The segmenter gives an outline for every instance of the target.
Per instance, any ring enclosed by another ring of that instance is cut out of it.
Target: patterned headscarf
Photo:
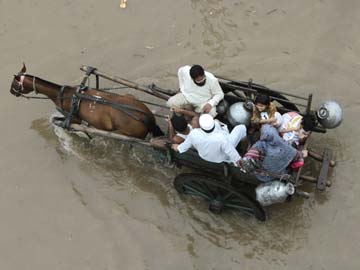
[[[286,173],[286,169],[290,163],[296,156],[296,149],[287,144],[279,135],[277,129],[270,125],[262,125],[261,130],[261,136],[259,141],[255,143],[252,147],[258,150],[263,157],[261,164],[263,169],[271,174],[275,174],[280,175]],[[269,181],[275,178],[274,177],[261,175],[257,175],[258,179],[262,181]]]

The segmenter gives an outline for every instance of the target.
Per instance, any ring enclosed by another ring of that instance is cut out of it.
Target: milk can
[[[336,128],[336,127],[340,125],[343,119],[343,113],[342,109],[338,103],[334,101],[327,101],[322,103],[319,107],[317,111],[317,117],[320,124],[324,127],[328,129]]]
[[[229,109],[227,116],[230,123],[234,126],[241,124],[247,125],[251,122],[250,121],[252,115],[252,111],[248,108],[248,104],[243,102],[239,102],[232,104]]]
[[[270,182],[264,183],[259,185],[256,189],[256,198],[259,203],[263,206],[267,206],[275,203],[279,203],[284,202],[289,195],[293,195],[295,191],[295,189],[294,185],[290,183],[286,183],[278,181],[272,181]]]

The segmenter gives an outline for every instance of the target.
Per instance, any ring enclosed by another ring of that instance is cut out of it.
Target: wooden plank
[[[329,168],[331,159],[332,157],[332,153],[331,149],[325,147],[323,155],[323,160],[322,165],[319,176],[317,182],[317,189],[321,191],[325,191],[326,190],[327,178]]]

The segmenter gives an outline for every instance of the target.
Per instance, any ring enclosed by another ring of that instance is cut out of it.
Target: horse
[[[83,92],[87,98],[80,99],[77,113],[71,119],[71,123],[81,123],[82,119],[90,125],[98,129],[118,133],[132,137],[144,139],[149,132],[155,137],[164,135],[156,123],[155,117],[145,104],[129,94],[121,95],[109,92],[100,91],[90,88],[86,88]],[[10,93],[17,97],[29,97],[25,95],[32,92],[44,95],[54,103],[61,111],[65,115],[70,113],[72,105],[72,98],[79,88],[76,86],[62,86],[31,75],[26,74],[26,68],[25,63],[19,73],[15,74],[11,86]]]

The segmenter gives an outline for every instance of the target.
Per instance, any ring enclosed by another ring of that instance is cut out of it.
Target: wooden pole
[[[152,140],[148,141],[142,139],[131,137],[113,132],[106,131],[78,124],[71,124],[70,128],[75,131],[78,131],[83,132],[89,134],[110,138],[126,142],[140,144],[148,147],[152,147],[158,149],[166,149],[166,145],[167,139],[161,138],[153,138]]]
[[[323,155],[312,150],[308,149],[308,153],[310,157],[314,158],[314,159],[319,161],[322,162],[324,158]],[[336,163],[334,160],[330,160],[330,163],[329,163],[331,167],[333,167],[337,164]]]
[[[169,100],[169,96],[165,94],[155,91],[154,91],[148,87],[140,85],[134,82],[115,76],[110,75],[102,72],[96,69],[91,73],[93,74],[114,82],[127,86],[136,90],[138,90],[157,97],[165,100]],[[84,65],[80,67],[81,70],[85,72],[91,67]]]

